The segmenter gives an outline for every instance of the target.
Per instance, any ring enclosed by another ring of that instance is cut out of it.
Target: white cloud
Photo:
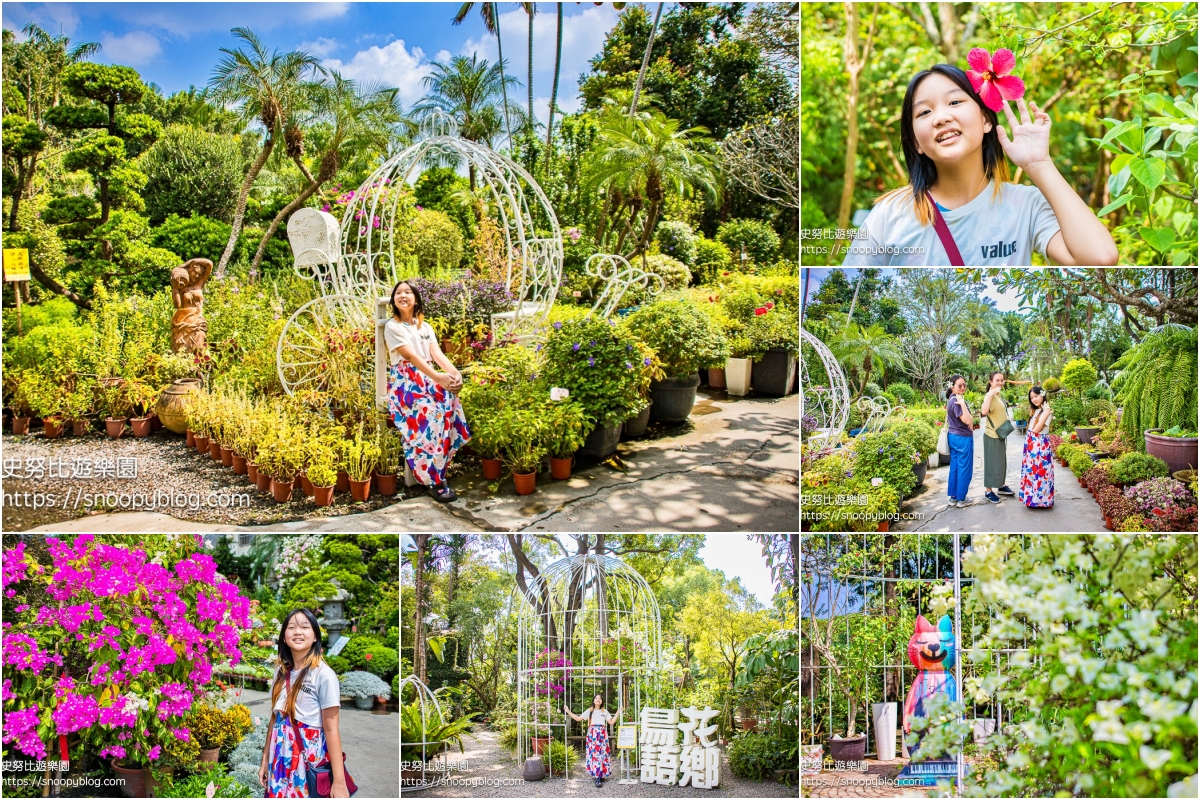
[[[562,98],[577,94],[577,75],[588,70],[590,59],[601,51],[607,34],[616,23],[621,13],[607,3],[599,7],[593,6],[574,14],[575,6],[567,5],[564,10],[561,61],[559,83],[559,105],[564,106]],[[541,4],[534,18],[533,55],[535,95],[544,94],[548,97],[552,85],[555,60],[557,17],[552,4]],[[528,17],[524,11],[519,8],[500,14],[500,30],[508,74],[515,76],[524,84],[528,74]],[[461,50],[463,55],[477,54],[492,63],[499,57],[495,36],[485,35],[481,40],[467,39]]]
[[[291,3],[257,2],[239,3],[184,2],[180,3],[117,3],[106,5],[105,10],[115,18],[144,27],[159,29],[186,40],[196,33],[218,30],[226,31],[236,26],[248,27],[258,34],[284,26],[341,17],[349,11],[350,4],[345,2]]]
[[[319,37],[312,41],[307,41],[297,45],[296,49],[302,51],[306,51],[312,54],[323,58],[331,54],[341,46],[335,38]]]
[[[21,30],[30,22],[36,23],[49,33],[56,36],[62,34],[74,38],[74,34],[79,24],[79,16],[71,4],[61,3],[42,3],[34,5],[19,3],[3,3],[3,27],[14,31],[17,41],[24,41],[25,37]]]
[[[433,70],[420,47],[413,47],[411,51],[407,49],[403,40],[396,40],[383,47],[375,46],[359,51],[348,61],[336,59],[324,59],[323,64],[326,68],[338,70],[344,77],[357,80],[372,80],[399,89],[399,99],[406,105],[410,105],[423,96],[422,79]]]
[[[144,31],[131,31],[119,37],[107,32],[102,35],[101,41],[102,47],[99,58],[108,62],[136,66],[144,65],[154,60],[162,51],[161,44],[155,36]]]
[[[448,50],[442,49],[437,52],[433,60],[436,62],[444,64],[448,63],[451,59],[451,54]]]

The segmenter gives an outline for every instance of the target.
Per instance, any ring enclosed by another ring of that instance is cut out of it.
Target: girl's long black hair
[[[946,391],[945,396],[948,401],[954,393],[953,388],[956,383],[959,379],[965,379],[963,375],[959,374],[954,374],[949,380],[949,386]]]
[[[402,321],[402,317],[395,301],[395,293],[401,284],[407,284],[414,296],[413,317],[414,322],[419,326],[423,320],[423,310],[424,312],[423,300],[419,291],[415,285],[409,280],[399,280],[392,289],[390,297],[390,303],[393,311],[393,315],[396,320]]]
[[[285,711],[288,717],[294,717],[295,703],[300,689],[304,684],[310,671],[319,667],[323,653],[322,630],[314,614],[307,609],[298,609],[289,613],[282,623],[277,640],[279,664],[281,669],[272,687],[271,705],[273,709],[280,693],[285,688],[287,676],[301,664],[299,677],[293,683],[286,702]],[[293,653],[285,638],[288,622],[297,614],[304,615],[314,631],[315,641],[308,653],[298,655]]]
[[[984,134],[982,145],[983,168],[988,180],[994,182],[993,197],[998,196],[1002,184],[1010,180],[1008,166],[997,132],[998,115],[985,105],[973,88],[964,71],[953,65],[942,63],[917,73],[908,84],[902,106],[901,119],[901,143],[909,176],[909,185],[884,194],[876,202],[896,196],[912,195],[918,219],[922,225],[932,224],[933,210],[926,193],[937,181],[936,163],[926,155],[918,152],[913,122],[913,108],[916,89],[924,79],[934,73],[941,74],[955,83],[976,102],[992,129]]]

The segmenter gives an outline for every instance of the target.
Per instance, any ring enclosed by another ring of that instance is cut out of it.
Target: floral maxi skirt
[[[610,756],[611,752],[611,747],[605,726],[590,725],[586,738],[585,770],[594,778],[606,778],[610,776],[611,770]]]
[[[444,483],[446,468],[456,452],[470,437],[461,403],[457,396],[435,383],[404,359],[389,368],[388,410],[403,438],[406,463],[418,482],[426,486]]]
[[[319,767],[329,764],[327,745],[322,728],[309,726],[297,719],[296,726],[302,739],[302,744],[296,742],[292,725],[283,713],[276,711],[273,717],[272,747],[269,760],[270,768],[264,796],[274,798],[299,798],[308,797],[306,766]]]
[[[1023,449],[1018,497],[1029,508],[1043,508],[1052,507],[1054,503],[1054,473],[1053,454],[1050,448],[1049,437],[1044,434],[1029,433],[1026,438]]]

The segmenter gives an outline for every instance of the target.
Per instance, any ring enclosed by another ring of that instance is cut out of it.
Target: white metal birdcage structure
[[[416,790],[432,788],[444,783],[452,773],[444,758],[440,763],[434,759],[440,754],[445,755],[446,744],[441,741],[431,741],[426,739],[427,734],[421,733],[421,741],[410,741],[404,738],[404,713],[401,717],[401,761],[407,765],[401,781],[403,790]],[[400,680],[398,700],[402,705],[406,687],[413,687],[420,717],[421,730],[426,731],[449,722],[449,717],[442,709],[435,694],[414,674]],[[409,731],[409,739],[413,739],[415,732]],[[421,773],[419,778],[411,776],[416,772]],[[420,767],[413,767],[413,763],[419,763]]]
[[[818,445],[822,442],[830,446],[837,444],[844,430],[850,411],[850,394],[845,376],[837,359],[822,341],[801,327],[800,331],[802,342],[810,346],[820,360],[829,384],[815,385],[809,371],[809,363],[803,348],[800,359],[801,377],[801,404],[802,414],[816,419],[816,431],[810,438],[810,444]]]
[[[674,706],[675,680],[662,661],[660,612],[653,591],[639,573],[616,556],[589,554],[561,559],[544,568],[529,586],[519,613],[518,642],[518,756],[521,761],[556,742],[568,748],[585,737],[572,734],[572,720],[562,711],[565,705],[578,715],[592,704],[595,695],[602,695],[606,711],[622,710],[620,723],[638,723],[643,706]],[[556,773],[544,755],[548,777],[563,777],[561,768]],[[617,752],[614,741],[612,752],[614,773]]]
[[[512,309],[491,315],[494,338],[528,336],[543,325],[557,295],[562,276],[563,248],[560,226],[548,198],[532,176],[516,162],[481,143],[458,137],[455,120],[439,111],[423,120],[417,142],[383,162],[350,196],[340,223],[331,214],[311,208],[298,210],[288,221],[288,234],[295,260],[294,269],[300,277],[317,281],[319,296],[296,311],[286,324],[277,346],[277,369],[283,389],[290,395],[319,381],[325,357],[323,334],[330,327],[374,328],[376,343],[373,375],[377,406],[385,407],[388,358],[381,331],[391,313],[388,292],[399,279],[416,276],[411,257],[397,253],[401,228],[407,221],[400,205],[404,192],[395,189],[407,185],[416,172],[433,163],[465,164],[474,168],[479,184],[489,192],[502,239],[505,264],[504,286],[513,298]],[[364,374],[364,387],[370,387],[372,374]]]

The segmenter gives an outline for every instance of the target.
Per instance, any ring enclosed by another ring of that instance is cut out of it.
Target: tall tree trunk
[[[549,153],[552,139],[552,131],[553,119],[560,73],[563,20],[563,3],[556,3],[557,12],[556,51],[555,68],[549,105],[549,111],[546,142],[547,153]]]
[[[847,98],[848,131],[843,179],[843,189],[838,212],[838,229],[846,229],[851,215],[855,183],[856,161],[859,134],[858,117],[859,89],[859,76],[870,55],[879,5],[875,3],[866,44],[860,52],[858,44],[858,16],[856,3],[845,2],[847,33],[844,45],[844,52],[849,83]]]
[[[427,642],[424,626],[424,600],[423,596],[425,592],[424,563],[431,534],[412,534],[416,545],[415,586],[414,652],[414,670],[417,676],[422,682],[427,684],[427,660],[426,656]]]
[[[659,3],[656,12],[636,81],[629,113],[631,117],[636,113],[638,102],[651,55],[652,48],[664,3]]]
[[[534,23],[533,19],[537,3],[531,3],[527,12],[528,18],[527,79],[528,103],[528,136],[532,141],[535,129],[533,103],[533,69],[532,65],[533,55],[533,45]]]
[[[242,229],[243,221],[249,193],[260,171],[270,155],[274,145],[274,134],[270,132],[257,159],[253,163],[243,182],[238,199],[229,239],[215,271],[215,278],[223,279],[228,264],[236,247]]]
[[[54,293],[67,298],[79,307],[88,310],[93,309],[90,301],[84,298],[57,282],[36,264],[31,254],[29,262],[31,276],[47,289]]]
[[[509,107],[507,99],[506,80],[504,70],[504,63],[501,38],[501,32],[498,13],[496,3],[491,3],[492,11],[492,18],[495,25],[501,78],[502,97],[503,103],[505,128],[508,141],[508,146],[511,152],[513,148],[512,136],[509,118]]]
[[[251,275],[257,275],[268,244],[281,223],[296,210],[303,206],[307,199],[317,192],[319,183],[314,182],[307,185],[299,196],[278,212],[261,238],[255,253],[250,269]]]

